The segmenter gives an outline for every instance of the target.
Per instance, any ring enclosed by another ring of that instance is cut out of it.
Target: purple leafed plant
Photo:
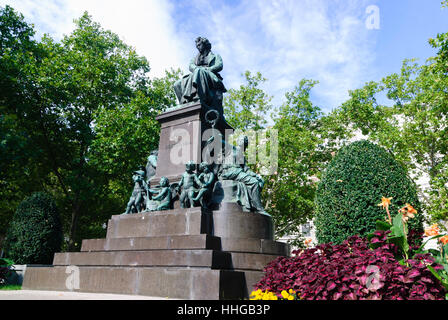
[[[279,257],[265,267],[265,276],[256,284],[256,289],[268,290],[278,294],[283,290],[293,289],[300,293],[301,299],[308,300],[365,300],[372,299],[395,300],[445,300],[445,289],[425,266],[430,265],[437,270],[443,267],[436,264],[430,254],[418,255],[408,261],[408,266],[400,264],[395,257],[397,249],[394,244],[386,243],[387,232],[377,230],[370,242],[376,244],[374,249],[369,248],[369,240],[355,236],[351,237],[339,245],[330,244],[322,244],[312,248],[293,252],[293,257]]]

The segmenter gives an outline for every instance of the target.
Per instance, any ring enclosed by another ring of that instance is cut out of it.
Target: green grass
[[[0,290],[21,290],[21,285],[0,285]]]

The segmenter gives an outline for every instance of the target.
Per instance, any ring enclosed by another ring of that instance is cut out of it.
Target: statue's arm
[[[183,187],[184,181],[184,174],[183,176],[182,174],[181,179],[176,187],[176,189],[179,193],[180,188]]]
[[[197,67],[196,63],[195,62],[195,58],[194,58],[190,61],[189,68],[190,72],[193,72]]]
[[[167,192],[168,191],[166,190],[170,188],[163,188],[162,190],[157,196],[153,197],[153,200],[160,200],[164,198]]]
[[[223,67],[223,61],[220,55],[219,54],[215,54],[215,63],[209,67],[211,72],[217,73],[221,71],[222,71]]]
[[[208,179],[205,184],[205,187],[209,187],[213,182],[215,178],[215,176],[213,172],[211,172]]]

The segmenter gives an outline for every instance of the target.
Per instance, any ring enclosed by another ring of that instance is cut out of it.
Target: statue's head
[[[199,166],[200,171],[204,172],[208,172],[209,170],[209,166],[207,162],[201,162]]]
[[[142,178],[144,178],[146,174],[146,171],[144,167],[140,166],[139,169],[140,170],[134,171],[134,175],[136,175]]]
[[[160,186],[163,187],[168,187],[169,185],[169,180],[165,177],[161,177],[160,182]]]
[[[186,171],[190,173],[194,171],[195,167],[195,163],[194,162],[190,160],[190,162],[189,160],[186,164]]]
[[[206,51],[210,51],[212,46],[208,39],[204,37],[197,37],[195,41],[197,49],[202,53]]]

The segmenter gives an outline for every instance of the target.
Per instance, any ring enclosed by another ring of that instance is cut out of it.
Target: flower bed
[[[279,296],[285,291],[293,289],[302,300],[369,300],[373,299],[396,300],[444,300],[447,294],[447,249],[444,236],[438,235],[434,236],[441,238],[444,245],[440,250],[425,251],[422,246],[411,244],[411,235],[408,234],[407,223],[417,212],[408,204],[392,219],[389,213],[386,222],[379,220],[377,225],[379,229],[365,238],[354,236],[350,237],[341,244],[320,244],[315,247],[302,250],[294,251],[292,258],[280,257],[268,264],[265,269],[265,276],[255,285],[259,292],[272,292],[274,296]]]

